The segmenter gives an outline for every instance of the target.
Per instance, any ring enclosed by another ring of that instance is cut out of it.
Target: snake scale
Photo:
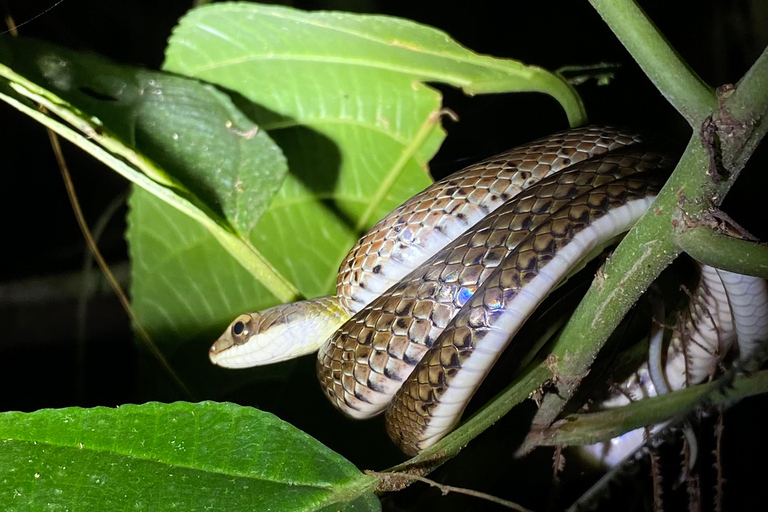
[[[554,288],[609,242],[622,235],[647,210],[675,164],[675,159],[648,149],[634,132],[604,127],[586,127],[555,134],[476,163],[436,183],[402,204],[378,223],[351,249],[339,268],[336,295],[278,306],[262,312],[239,315],[210,349],[210,359],[223,367],[240,368],[275,362],[318,350],[317,372],[322,387],[331,402],[350,417],[365,418],[387,411],[387,433],[404,452],[414,455],[440,439],[456,425],[469,399],[525,320]]]

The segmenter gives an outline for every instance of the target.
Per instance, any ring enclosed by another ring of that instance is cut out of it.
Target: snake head
[[[227,368],[244,368],[269,364],[295,358],[318,350],[328,337],[349,318],[349,313],[341,307],[335,297],[320,297],[315,299],[276,306],[259,312],[242,314],[235,318],[209,350],[209,357],[212,363]]]
[[[238,352],[237,347],[242,346],[250,342],[253,337],[257,337],[257,343],[261,325],[261,312],[242,314],[232,321],[228,327],[224,332],[211,347],[209,351],[209,357],[212,363],[222,366],[232,368],[241,367],[233,363],[235,362],[232,358]],[[252,363],[246,366],[253,366]]]

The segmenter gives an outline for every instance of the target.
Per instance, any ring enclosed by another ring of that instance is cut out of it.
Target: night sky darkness
[[[110,405],[157,398],[141,377],[143,365],[127,320],[118,303],[107,291],[88,302],[83,359],[78,362],[77,274],[82,268],[85,246],[69,204],[44,128],[4,103],[0,105],[0,148],[3,182],[0,191],[4,234],[0,259],[0,410],[34,410],[45,407]],[[478,52],[516,59],[550,69],[568,65],[608,62],[621,64],[611,85],[599,87],[592,80],[579,87],[591,122],[627,126],[656,133],[669,144],[682,149],[691,129],[650,83],[585,0],[466,2],[463,8],[447,8],[445,2],[388,0],[307,0],[289,4],[302,9],[340,9],[400,16],[443,29],[459,42]],[[20,28],[21,35],[101,54],[117,62],[158,69],[168,33],[193,0],[65,0],[62,4]],[[715,85],[737,81],[768,43],[768,3],[763,0],[648,0],[639,2],[695,71],[708,83]],[[458,114],[460,122],[442,121],[449,135],[431,167],[440,176],[458,169],[468,162],[567,127],[565,115],[553,99],[538,94],[496,95],[467,98],[455,89],[441,86],[445,105]],[[536,510],[546,510],[550,490],[551,452],[541,450],[522,463],[508,460],[514,446],[505,428],[514,430],[513,420],[505,419],[476,441],[476,445],[432,476],[446,483],[478,489],[512,499]],[[768,402],[760,398],[745,400],[725,416],[726,510],[749,509],[761,499],[766,473],[764,466],[768,452],[759,421]],[[66,142],[63,147],[86,219],[92,227],[110,204],[128,191],[128,182]],[[768,240],[768,215],[762,187],[767,184],[768,150],[764,142],[732,190],[722,209],[762,240]],[[385,499],[386,510],[497,510],[471,499],[454,495],[440,500],[439,493],[419,486]],[[390,446],[375,454],[350,453],[312,420],[278,408],[275,412],[351,458],[361,468],[382,469],[399,459]],[[118,267],[128,259],[124,238],[126,208],[122,205],[106,227],[99,244],[109,263]],[[649,497],[644,467],[639,476],[627,478],[604,509],[643,510],[646,505],[637,496]],[[55,0],[0,0],[0,12],[21,23],[46,10]],[[566,506],[585,489],[590,476],[568,467],[555,510]],[[314,362],[307,358],[293,370],[303,379],[298,385],[314,387]],[[669,511],[682,505],[683,489],[669,492]],[[708,501],[712,474],[705,464],[702,484]],[[677,466],[673,449],[667,482],[671,488]],[[714,431],[705,421],[703,447],[708,447]],[[243,392],[226,398],[248,405],[248,394]],[[488,459],[503,466],[498,472],[490,467]],[[64,283],[75,284],[69,292]]]

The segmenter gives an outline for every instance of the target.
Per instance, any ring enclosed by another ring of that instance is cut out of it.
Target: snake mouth
[[[222,362],[222,354],[226,352],[230,348],[235,344],[231,341],[223,337],[217,340],[209,349],[209,358],[212,363],[219,366],[226,366],[221,364]]]

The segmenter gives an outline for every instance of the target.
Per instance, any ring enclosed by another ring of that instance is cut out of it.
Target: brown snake
[[[292,357],[320,348],[317,366],[320,383],[331,402],[351,417],[365,418],[387,410],[387,431],[405,453],[416,454],[445,435],[458,422],[464,407],[506,345],[538,304],[586,258],[626,231],[645,212],[674,165],[674,159],[646,150],[634,134],[609,128],[587,127],[553,135],[484,160],[438,182],[400,206],[374,226],[346,256],[338,273],[337,294],[239,316],[210,350],[211,361],[225,367],[247,367]]]

